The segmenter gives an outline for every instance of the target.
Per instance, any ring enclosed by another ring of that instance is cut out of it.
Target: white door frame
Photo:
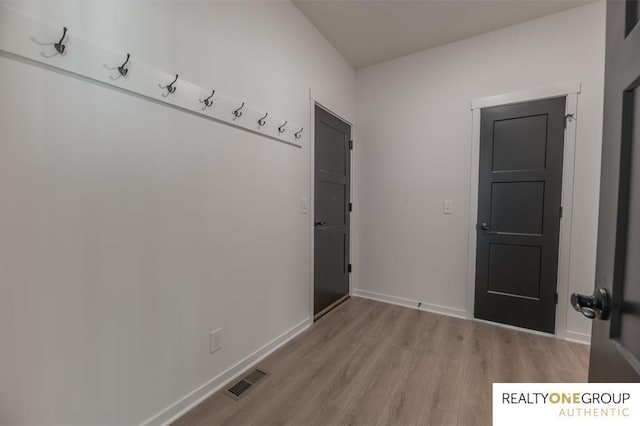
[[[565,82],[548,86],[530,89],[472,100],[472,122],[471,165],[468,232],[469,238],[468,252],[467,291],[467,301],[466,306],[468,318],[474,319],[476,256],[476,242],[477,234],[476,227],[478,208],[480,131],[480,116],[482,108],[566,96],[566,105],[565,114],[573,114],[573,119],[568,119],[564,136],[563,168],[561,205],[563,206],[563,214],[560,225],[559,240],[558,275],[557,281],[558,303],[556,307],[555,336],[564,339],[573,337],[567,335],[567,317],[569,302],[569,273],[571,246],[571,229],[573,206],[574,169],[576,140],[578,97],[581,90],[581,82]]]
[[[310,89],[309,94],[310,115],[309,136],[309,198],[308,202],[309,208],[309,297],[309,314],[312,321],[314,317],[314,248],[315,240],[314,242],[315,204],[315,190],[314,186],[315,180],[315,106],[319,107],[349,124],[351,128],[351,139],[355,141],[355,134],[356,128],[354,123],[347,119],[342,115],[327,107],[319,101],[312,97]],[[356,148],[354,142],[354,148],[351,152],[350,181],[350,201],[353,203],[355,199],[355,188],[354,157]],[[350,222],[350,239],[349,256],[351,263],[353,263],[355,234],[354,229],[354,215],[351,213]],[[353,271],[349,277],[349,295],[352,296],[353,284],[355,274]]]

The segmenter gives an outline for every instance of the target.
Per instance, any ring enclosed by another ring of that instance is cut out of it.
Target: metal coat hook
[[[299,131],[294,134],[295,138],[298,139],[300,138],[302,133],[304,129],[305,128],[301,128]]]
[[[54,47],[59,54],[62,55],[64,52],[66,47],[63,43],[63,41],[66,35],[67,31],[67,26],[63,27],[63,32],[62,37],[61,37],[59,42],[54,44]]]
[[[278,127],[278,132],[281,134],[285,132],[286,131],[285,126],[287,125],[288,121],[285,121],[282,125]]]
[[[258,124],[260,128],[266,124],[266,119],[268,115],[268,111],[263,117],[258,120]]]
[[[120,74],[125,78],[128,72],[128,69],[126,68],[125,67],[128,62],[130,58],[130,54],[128,52],[127,55],[125,62],[122,65],[117,68]]]
[[[175,78],[170,84],[165,87],[165,88],[169,91],[167,92],[172,94],[176,91],[176,87],[173,85],[177,82],[178,78],[178,74],[176,74]]]
[[[242,116],[243,112],[241,111],[245,104],[246,103],[242,102],[242,105],[232,112],[235,117],[235,118],[239,118]]]
[[[204,99],[201,99],[200,102],[204,104],[203,110],[213,105],[213,101],[209,100],[214,96],[215,92],[215,90],[213,90],[210,96]]]

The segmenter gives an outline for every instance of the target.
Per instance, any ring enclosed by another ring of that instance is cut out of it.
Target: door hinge
[[[348,273],[351,273],[352,271],[352,264],[348,264]]]
[[[349,140],[349,149],[352,150],[353,150],[353,140]]]
[[[560,206],[559,211],[559,217],[562,218],[563,216],[563,206]]]
[[[352,211],[353,206],[351,202],[350,202],[348,206],[348,207],[349,212],[353,212]]]
[[[558,304],[559,297],[558,293],[555,293],[555,304]]]
[[[567,127],[567,124],[568,120],[574,120],[575,118],[575,114],[566,114],[564,118],[564,129],[568,128]]]

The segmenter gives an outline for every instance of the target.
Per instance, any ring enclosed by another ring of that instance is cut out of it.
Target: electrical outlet
[[[453,201],[448,200],[444,200],[446,201],[443,201],[443,214],[453,214]]]
[[[220,328],[216,330],[211,332],[210,333],[210,354],[212,354],[222,349],[222,329]]]

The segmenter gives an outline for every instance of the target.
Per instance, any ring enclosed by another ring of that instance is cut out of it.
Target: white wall
[[[0,74],[4,83],[0,108],[0,424],[134,424],[143,422],[309,317],[309,216],[300,214],[300,199],[309,196],[309,150],[287,145],[88,82],[0,55]],[[355,114],[355,72],[290,2],[1,2],[3,6],[69,30],[114,51],[132,52],[158,68],[180,73],[185,78],[309,128],[309,87],[317,99],[352,121]],[[209,332],[222,326],[224,349],[209,356]]]
[[[359,70],[357,74],[357,112],[358,132],[356,166],[358,200],[354,208],[359,229],[354,268],[360,272],[355,283],[357,289],[426,303],[443,312],[471,316],[466,310],[468,229],[470,182],[472,99],[528,89],[566,81],[582,81],[582,91],[578,99],[577,140],[570,262],[569,293],[577,291],[591,294],[594,282],[602,122],[605,24],[605,4],[599,2]],[[589,336],[591,323],[570,309],[564,335],[579,339]],[[454,215],[442,215],[442,200],[454,200]]]

